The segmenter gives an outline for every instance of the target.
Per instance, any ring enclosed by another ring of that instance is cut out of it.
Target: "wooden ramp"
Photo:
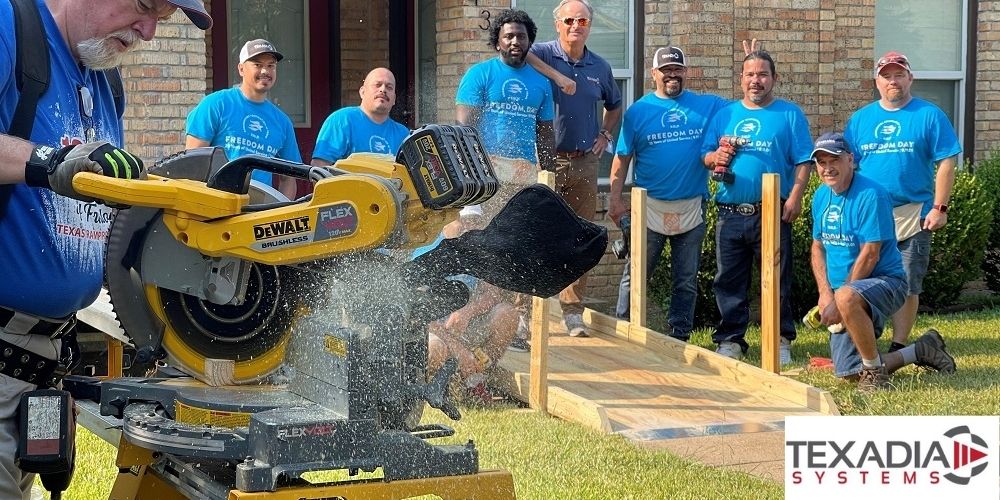
[[[786,415],[839,414],[831,395],[827,392],[754,366],[724,357],[706,349],[677,341],[657,332],[588,310],[583,314],[590,338],[572,338],[567,336],[558,316],[550,314],[547,364],[548,384],[547,410],[550,414],[609,433],[618,433],[630,439],[657,446],[667,441],[691,443],[690,438],[731,435],[727,445],[732,459],[728,460],[702,441],[690,447],[704,452],[705,457],[691,457],[704,462],[731,465],[742,455],[734,446],[757,452],[758,462],[778,461],[779,473],[783,442],[774,436],[783,432],[783,420]],[[530,385],[529,354],[507,352],[501,360],[498,378],[515,397],[528,402]],[[739,445],[734,445],[738,436],[759,432],[759,440],[741,440]]]

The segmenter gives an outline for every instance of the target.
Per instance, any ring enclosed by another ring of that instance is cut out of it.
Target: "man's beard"
[[[671,79],[664,83],[664,90],[665,94],[669,97],[675,97],[679,95],[683,92],[684,88],[684,82],[683,78],[679,78]],[[672,88],[669,83],[676,81],[676,86]],[[672,90],[676,88],[676,91]]]
[[[527,50],[521,49],[522,51],[520,55],[516,56],[511,53],[510,48],[506,51],[502,50],[500,52],[503,59],[510,65],[515,66],[519,66],[523,65],[527,56],[528,52]]]
[[[95,70],[104,70],[120,66],[126,54],[140,47],[142,40],[133,30],[123,30],[101,38],[93,38],[82,41],[77,44],[77,51],[82,65]],[[118,43],[115,38],[122,40],[126,46],[125,51],[119,51],[115,45]]]

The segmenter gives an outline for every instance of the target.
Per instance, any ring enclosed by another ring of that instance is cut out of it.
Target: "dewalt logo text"
[[[255,240],[269,239],[299,233],[311,231],[310,218],[307,216],[290,219],[282,220],[264,224],[254,225],[254,234]]]

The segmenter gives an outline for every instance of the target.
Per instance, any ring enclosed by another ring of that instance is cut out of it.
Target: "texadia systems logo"
[[[888,498],[898,497],[913,500],[924,498],[942,499],[948,493],[970,499],[1000,499],[1000,417],[824,417],[787,417],[785,425],[785,498],[815,500],[848,498],[852,495],[888,494]]]

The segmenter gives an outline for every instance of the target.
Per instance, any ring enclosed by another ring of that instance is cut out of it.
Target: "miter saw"
[[[431,242],[460,207],[488,200],[499,185],[473,129],[434,125],[420,129],[407,139],[397,157],[357,153],[327,169],[260,157],[245,157],[227,163],[221,149],[207,148],[185,151],[156,163],[145,181],[126,181],[89,174],[76,175],[73,187],[80,193],[132,208],[120,210],[109,228],[106,287],[121,326],[134,343],[140,360],[157,361],[161,374],[173,371],[185,376],[111,379],[100,383],[100,413],[108,426],[120,426],[119,475],[111,498],[258,498],[263,493],[278,498],[399,498],[432,493],[444,498],[511,498],[514,494],[512,479],[506,471],[480,471],[476,445],[434,445],[428,440],[454,434],[448,425],[419,423],[425,402],[457,420],[461,415],[446,390],[458,363],[451,359],[428,381],[426,323],[465,305],[468,290],[446,276],[465,272],[513,291],[551,296],[598,262],[607,242],[606,230],[577,218],[551,190],[537,185],[518,194],[484,230],[468,233],[411,262],[407,250]],[[253,168],[313,181],[313,194],[295,201],[248,180]],[[382,469],[382,479],[315,485],[301,479],[309,471],[344,469],[351,474]],[[529,215],[546,218],[540,223],[524,224]]]

